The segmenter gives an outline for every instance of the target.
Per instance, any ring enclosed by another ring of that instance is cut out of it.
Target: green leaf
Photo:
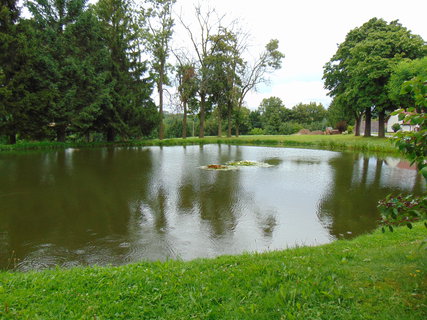
[[[412,224],[411,223],[407,223],[407,227],[410,229],[412,229]]]

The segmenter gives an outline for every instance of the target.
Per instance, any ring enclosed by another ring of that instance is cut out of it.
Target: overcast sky
[[[271,77],[271,84],[259,88],[259,92],[249,94],[246,102],[249,109],[256,109],[263,98],[273,96],[280,97],[289,109],[300,102],[307,103],[313,101],[322,103],[326,106],[330,104],[330,99],[323,88],[322,76],[323,72],[323,66],[337,50],[337,45],[345,40],[345,36],[350,30],[363,24],[373,17],[382,18],[389,22],[398,19],[402,25],[427,40],[427,1],[421,0],[360,0],[356,1],[336,0],[300,0],[296,1],[280,0],[201,0],[202,4],[207,4],[230,17],[239,19],[242,25],[252,36],[251,42],[255,45],[253,50],[257,51],[271,39],[279,39],[280,49],[286,56],[281,70],[275,72]],[[178,0],[175,9],[178,13],[181,9],[187,14],[193,11],[194,4],[200,2],[196,0]]]

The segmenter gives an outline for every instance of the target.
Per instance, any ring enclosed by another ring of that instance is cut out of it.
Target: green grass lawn
[[[398,228],[392,233],[383,234],[379,231],[350,240],[341,240],[318,247],[305,247],[261,254],[248,254],[190,261],[147,262],[119,267],[95,267],[23,273],[0,272],[0,319],[7,319],[270,319],[341,319],[400,319],[427,319],[427,250],[421,245],[427,234],[426,228],[418,223],[413,230]]]
[[[0,151],[26,150],[35,149],[58,149],[70,147],[91,147],[114,146],[154,146],[159,145],[166,146],[183,145],[206,144],[213,144],[220,143],[224,144],[247,145],[280,146],[293,147],[317,148],[342,151],[347,150],[351,151],[378,152],[397,153],[396,149],[389,139],[373,137],[369,138],[360,137],[356,137],[352,135],[302,135],[280,136],[266,136],[244,136],[227,138],[225,137],[208,137],[201,139],[192,137],[185,139],[177,138],[160,140],[156,139],[148,140],[138,140],[110,143],[101,142],[99,143],[69,143],[47,142],[20,142],[15,145],[0,145]]]

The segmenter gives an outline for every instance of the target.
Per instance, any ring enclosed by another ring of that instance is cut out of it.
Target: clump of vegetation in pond
[[[214,164],[210,164],[212,165],[208,165],[207,168],[210,169],[228,169],[228,167],[224,165]]]
[[[227,162],[227,165],[231,166],[240,167],[247,167],[251,166],[262,167],[269,167],[273,166],[269,164],[264,162],[254,161],[245,160],[241,160],[239,161],[233,161]]]
[[[258,164],[258,162],[254,161],[240,160],[242,161],[236,161],[228,162],[227,165],[234,166],[257,166]]]
[[[199,167],[202,169],[209,170],[226,171],[238,169],[236,167],[228,166],[229,165],[215,164],[210,164],[210,165]]]
[[[269,163],[254,161],[245,160],[242,160],[238,161],[231,161],[226,163],[225,165],[221,164],[212,164],[205,166],[200,167],[203,169],[212,170],[220,170],[222,171],[239,169],[237,168],[241,167],[247,167],[251,166],[262,167],[270,167],[273,165],[267,164]]]

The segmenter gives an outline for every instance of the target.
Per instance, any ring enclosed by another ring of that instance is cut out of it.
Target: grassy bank
[[[122,146],[168,146],[185,145],[214,144],[219,143],[223,144],[244,145],[280,146],[289,147],[298,147],[322,149],[342,151],[348,150],[351,151],[374,152],[396,153],[396,149],[388,139],[374,137],[368,138],[360,137],[356,137],[352,135],[335,135],[331,136],[321,135],[293,135],[291,136],[245,136],[228,138],[208,137],[202,139],[196,138],[191,138],[183,139],[179,138],[159,140],[158,139],[148,140],[139,140],[109,143],[104,142],[84,143],[35,142],[20,142],[15,145],[0,145],[0,151],[28,150],[41,149],[60,149],[72,147],[82,148],[87,147]]]
[[[161,263],[143,263],[117,267],[101,268],[97,267],[24,273],[0,273],[0,319],[7,319],[329,319],[427,319],[427,251],[419,246],[426,237],[426,228],[418,224],[411,230],[399,228],[393,233],[365,235],[350,241],[341,240],[321,247],[305,247],[269,253],[222,257],[210,260],[197,260],[188,262],[172,261]]]

